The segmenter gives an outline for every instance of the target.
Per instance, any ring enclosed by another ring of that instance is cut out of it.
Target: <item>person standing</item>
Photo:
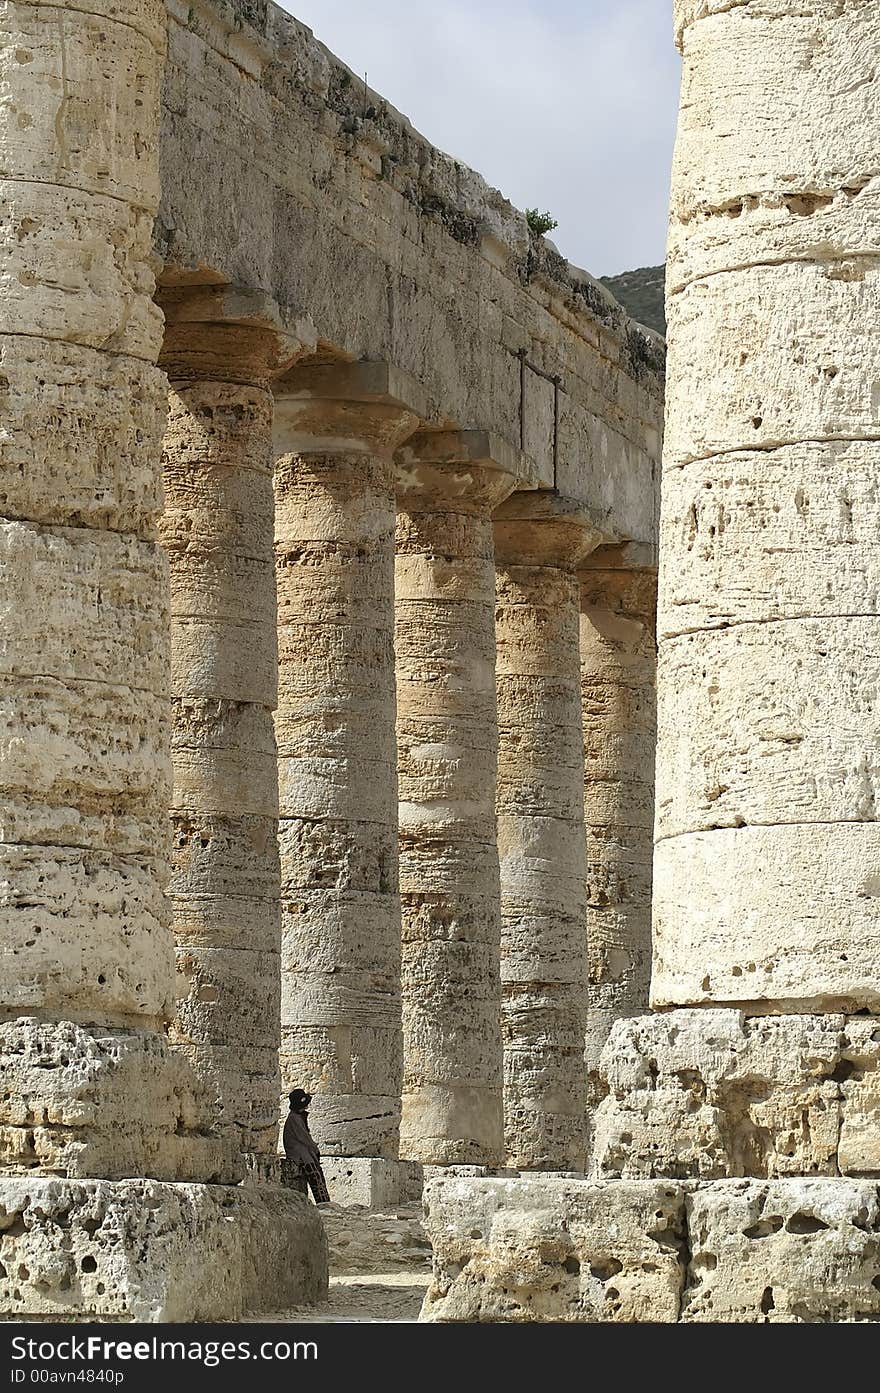
[[[320,1163],[321,1153],[309,1129],[307,1110],[311,1101],[311,1095],[301,1089],[295,1089],[289,1095],[290,1110],[283,1129],[283,1144],[286,1157],[299,1163],[302,1168],[311,1191],[316,1205],[330,1203],[330,1198],[325,1177]]]

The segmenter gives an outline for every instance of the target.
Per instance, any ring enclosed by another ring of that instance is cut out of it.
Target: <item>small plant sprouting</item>
[[[559,223],[547,211],[541,212],[536,208],[526,208],[525,215],[529,228],[536,235],[541,236],[555,229]]]

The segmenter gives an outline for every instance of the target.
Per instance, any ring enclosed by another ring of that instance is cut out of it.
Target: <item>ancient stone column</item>
[[[163,321],[152,299],[152,227],[158,201],[159,114],[167,10],[160,0],[94,0],[77,8],[15,3],[0,12],[0,70],[3,92],[0,185],[4,263],[0,286],[0,380],[3,397],[0,462],[0,700],[5,731],[0,747],[2,966],[0,970],[0,1212],[3,1216],[0,1313],[5,1318],[148,1320],[234,1319],[265,1301],[313,1300],[326,1285],[326,1250],[319,1225],[301,1199],[278,1191],[269,1207],[257,1188],[192,1182],[238,1182],[243,1170],[238,1150],[214,1128],[213,1108],[186,1060],[165,1038],[176,994],[173,942],[164,892],[169,866],[168,812],[171,794],[168,569],[155,530],[162,506],[160,452],[167,382],[156,366]]]
[[[178,965],[186,989],[177,1009],[172,1036],[218,1104],[221,1123],[245,1152],[275,1153],[278,1133],[280,998],[280,876],[277,845],[278,777],[272,713],[277,699],[277,661],[271,380],[302,352],[307,330],[284,325],[275,306],[258,292],[198,287],[162,292],[167,325],[161,362],[170,378],[169,414],[163,449],[165,505],[160,532],[171,574],[172,754],[174,772],[171,900]]]
[[[873,473],[878,433],[874,380],[879,239],[875,182],[880,115],[873,79],[880,19],[872,5],[806,0],[706,16],[707,5],[680,0],[675,18],[685,60],[682,112],[674,176],[669,282],[670,364],[661,543],[658,791],[653,1001],[657,1005],[744,1003],[751,1009],[856,1010],[880,1006],[877,906],[880,842],[877,808],[880,718],[872,696],[880,629]]]
[[[587,874],[584,817],[584,754],[580,697],[578,564],[601,537],[584,510],[555,494],[516,492],[495,512],[497,684],[499,744],[496,810],[501,887],[501,1013],[504,1067],[504,1116],[506,1165],[523,1170],[584,1170],[586,1154],[586,1079],[584,1041],[587,1024]]]
[[[586,1036],[589,1107],[594,1107],[601,1095],[598,1073],[600,1055],[614,1021],[647,1011],[651,969],[651,880],[652,876],[656,723],[656,560],[647,547],[626,544],[597,547],[579,569],[581,683],[584,748],[584,811],[587,841],[587,930],[590,1005]]]
[[[401,1083],[400,932],[397,862],[397,782],[395,744],[394,615],[394,479],[391,450],[416,426],[422,403],[417,386],[382,362],[297,367],[278,389],[275,432],[276,562],[279,638],[279,698],[276,719],[280,781],[282,908],[282,1083],[285,1091],[297,1085],[314,1093],[311,1122],[323,1150],[334,1157],[397,1157]]]
[[[0,540],[3,583],[1,660],[5,733],[0,760],[4,812],[2,829],[3,935],[0,1046],[5,1083],[0,1112],[0,1166],[4,1172],[88,1176],[212,1176],[226,1166],[162,1036],[174,1004],[174,962],[163,890],[168,874],[167,811],[169,799],[167,577],[155,525],[161,508],[160,443],[165,400],[164,376],[154,366],[162,335],[162,318],[152,301],[151,230],[159,193],[156,150],[166,16],[162,3],[133,2],[71,10],[24,4],[5,9],[0,32],[5,111],[0,171],[4,209],[4,273],[0,287],[0,371],[4,392]],[[125,1097],[126,1127],[119,1127],[121,1098]]]
[[[875,76],[880,24],[876,7],[853,0],[726,6],[678,0],[675,23],[684,58],[683,93],[675,162],[668,284],[670,352],[660,551],[657,793],[652,1001],[663,1012],[614,1026],[603,1065],[609,1090],[597,1123],[597,1156],[603,1174],[773,1177],[876,1175],[880,1165],[877,1127],[880,847],[877,794],[880,783],[880,628],[875,465],[878,439],[876,310],[880,273],[877,159],[880,113]],[[734,1221],[719,1197],[707,1231]],[[816,1194],[849,1206],[839,1179]],[[820,1232],[828,1223],[795,1217],[797,1232]]]
[[[491,513],[515,486],[516,462],[500,441],[477,431],[422,432],[399,452],[395,622],[397,675],[404,1064],[401,1153],[406,1159],[434,1164],[498,1164],[503,1154],[500,1012],[500,887],[494,804],[497,772],[498,721],[495,682],[495,578]]]

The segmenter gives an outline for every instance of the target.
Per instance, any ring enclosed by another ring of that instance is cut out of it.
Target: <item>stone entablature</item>
[[[305,26],[273,4],[171,1],[160,152],[162,197],[155,244],[165,282],[213,280],[260,289],[296,314],[310,316],[322,346],[345,358],[385,360],[423,385],[429,422],[491,431],[535,461],[540,487],[553,487],[588,507],[610,540],[655,541],[656,471],[662,432],[663,340],[632,322],[599,282],[564,260],[547,240],[530,235],[525,217],[476,173],[431,145],[408,121],[319,43]],[[560,378],[558,430],[554,431],[554,384],[533,369]]]

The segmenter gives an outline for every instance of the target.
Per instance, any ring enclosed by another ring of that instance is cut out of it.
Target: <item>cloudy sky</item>
[[[311,28],[319,39],[397,107],[435,144],[476,169],[515,204],[549,210],[560,225],[551,237],[570,260],[601,276],[663,261],[670,161],[677,103],[679,63],[672,41],[670,0],[286,0],[283,6]]]

